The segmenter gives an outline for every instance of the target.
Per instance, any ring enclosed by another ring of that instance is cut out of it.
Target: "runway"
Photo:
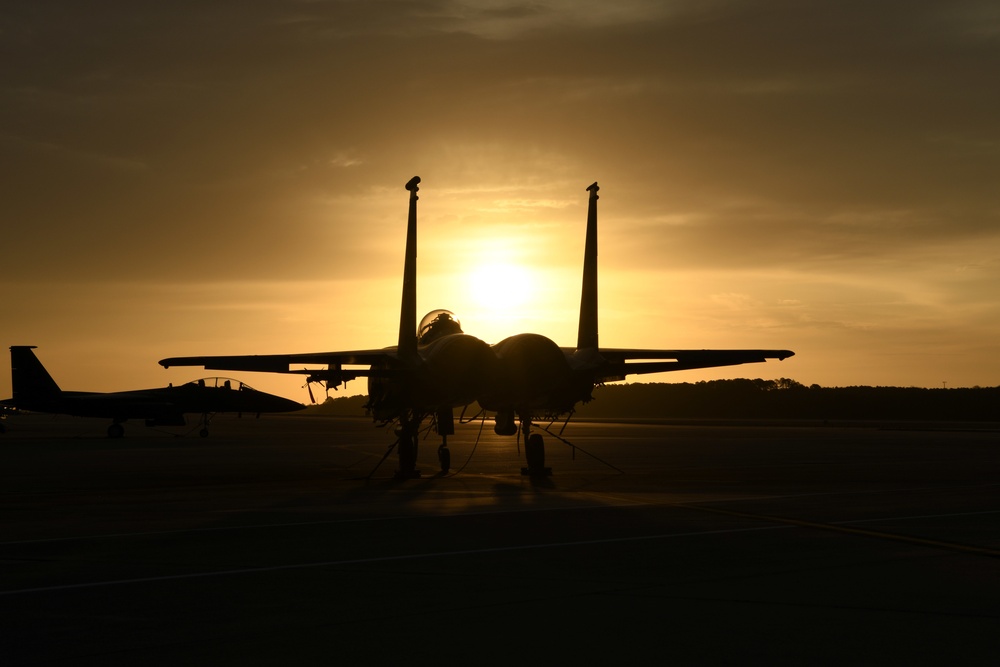
[[[484,664],[623,661],[686,664],[995,664],[1000,628],[1000,432],[995,425],[911,430],[866,426],[571,423],[563,434],[577,449],[546,436],[550,479],[522,478],[516,441],[467,423],[450,439],[452,474],[437,473],[436,435],[421,443],[419,480],[393,481],[394,455],[377,468],[393,436],[364,420],[292,415],[215,419],[209,439],[126,424],[126,438],[109,441],[102,421],[33,415],[10,417],[0,441],[0,559],[0,664],[378,664],[401,661]]]

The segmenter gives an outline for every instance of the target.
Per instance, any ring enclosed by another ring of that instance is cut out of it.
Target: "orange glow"
[[[609,347],[793,349],[797,356],[779,364],[681,372],[653,380],[681,382],[739,375],[789,377],[808,385],[995,386],[1000,380],[1000,225],[996,225],[1000,153],[991,91],[1000,49],[978,13],[959,5],[846,4],[823,14],[798,11],[746,12],[740,3],[536,3],[545,11],[479,10],[467,2],[446,18],[418,3],[308,3],[204,12],[131,3],[127,16],[64,2],[57,23],[45,12],[25,15],[8,47],[11,77],[3,142],[5,228],[0,263],[0,356],[12,345],[34,345],[63,388],[106,392],[193,380],[187,369],[160,370],[155,361],[166,356],[329,351],[396,344],[408,194],[402,185],[419,173],[417,317],[439,307],[456,312],[466,332],[490,343],[523,331],[545,335],[564,347],[575,344],[589,183],[599,181],[599,308],[601,344]],[[302,398],[301,379],[258,374],[239,378],[264,391]],[[186,48],[205,57],[165,60],[163,46],[190,20],[204,29],[186,32]],[[884,51],[886,34],[869,26],[895,25],[894,58],[873,69],[868,55]],[[11,395],[9,366],[0,361],[0,399]],[[148,28],[137,42],[130,26]]]

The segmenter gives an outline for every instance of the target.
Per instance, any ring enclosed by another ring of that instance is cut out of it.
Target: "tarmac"
[[[197,438],[197,428],[156,430],[129,421],[122,439],[107,439],[104,421],[37,415],[12,415],[0,440],[0,665],[381,664],[407,662],[450,664],[573,663],[835,665],[994,665],[1000,645],[1000,426],[943,425],[918,430],[877,425],[796,424],[570,423],[560,439],[546,435],[549,478],[522,477],[523,447],[477,422],[461,425],[449,439],[453,470],[439,473],[433,433],[420,446],[421,479],[394,480],[393,433],[366,420],[291,414],[253,418],[217,417],[210,438]]]

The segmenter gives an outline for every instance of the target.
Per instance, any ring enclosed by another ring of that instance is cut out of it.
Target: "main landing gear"
[[[402,419],[397,430],[397,441],[399,466],[394,475],[395,479],[412,479],[421,477],[421,471],[416,469],[416,460],[418,447],[419,421],[411,419]]]
[[[531,419],[522,419],[521,430],[525,437],[525,455],[527,466],[521,468],[521,475],[536,478],[546,477],[552,475],[552,469],[545,466],[545,449],[543,437],[537,433],[531,433]]]
[[[398,455],[398,467],[394,475],[395,479],[412,479],[421,477],[421,471],[416,468],[416,463],[421,419],[410,415],[399,420],[396,430],[397,441],[395,445]],[[552,475],[552,468],[545,465],[545,444],[541,433],[532,433],[532,419],[521,417],[520,431],[524,435],[526,466],[521,468],[521,474],[534,478],[542,478]],[[446,408],[436,412],[436,429],[442,440],[437,450],[441,474],[447,474],[451,467],[451,453],[448,447],[448,436],[454,434],[454,417],[452,409]],[[495,431],[502,435],[512,435],[517,432],[513,422],[513,413],[500,413],[498,417],[498,425]],[[513,434],[508,431],[509,426],[514,428]],[[385,456],[392,451],[391,446]]]
[[[408,416],[400,420],[396,431],[399,462],[399,466],[394,476],[397,479],[411,479],[421,477],[421,471],[416,468],[416,464],[420,426],[422,420],[412,416]],[[447,436],[454,434],[454,416],[451,408],[444,408],[437,411],[436,418],[437,433],[443,438],[437,452],[442,475],[450,471],[451,459],[451,454],[447,444]]]
[[[532,423],[530,416],[526,417],[523,412],[516,414],[520,420],[520,430],[524,437],[525,443],[525,454],[527,466],[521,468],[521,475],[537,478],[548,476],[552,474],[551,468],[545,466],[545,449],[543,437],[537,433],[531,433]],[[515,421],[515,411],[498,411],[494,431],[497,435],[510,436],[518,434],[518,427]]]
[[[442,443],[438,449],[438,457],[442,474],[446,474],[450,471],[451,453],[447,446],[447,435],[442,435]]]

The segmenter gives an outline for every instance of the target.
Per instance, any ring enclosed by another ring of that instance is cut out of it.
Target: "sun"
[[[502,262],[489,262],[473,267],[467,277],[467,286],[469,301],[479,309],[495,311],[509,311],[525,304],[530,298],[534,281],[530,270],[517,264]]]

